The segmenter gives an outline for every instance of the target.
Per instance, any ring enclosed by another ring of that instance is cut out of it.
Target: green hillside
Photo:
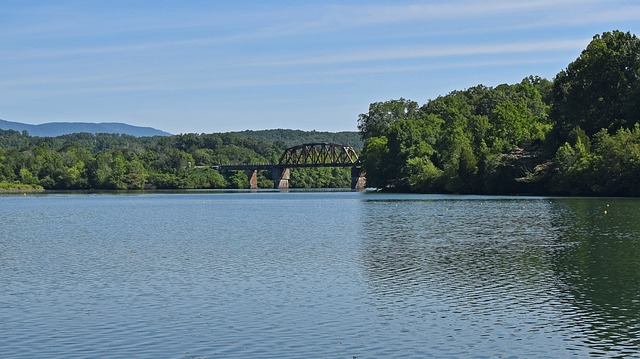
[[[53,137],[30,136],[26,133],[10,130],[0,130],[0,189],[8,189],[40,187],[47,189],[183,189],[210,188],[249,188],[247,174],[242,171],[220,173],[210,167],[220,164],[239,164],[276,163],[286,147],[299,142],[343,142],[356,143],[357,133],[337,134],[284,130],[262,131],[248,131],[240,133],[186,134],[171,136],[137,137],[129,135],[79,133]],[[350,187],[350,169],[340,168],[324,168],[320,169],[293,169],[290,187]],[[259,176],[260,188],[271,188],[273,184],[270,171],[260,171]],[[296,135],[287,139],[287,133]]]
[[[580,56],[551,81],[533,75],[516,84],[505,84],[494,87],[480,85],[438,97],[422,105],[410,100],[402,99],[371,104],[367,113],[360,115],[359,128],[365,143],[362,157],[369,185],[390,191],[443,193],[640,196],[640,41],[634,34],[616,31],[596,35]]]
[[[238,132],[230,132],[233,134],[243,137],[256,139],[274,143],[278,142],[282,143],[285,147],[291,147],[297,145],[308,143],[336,143],[353,147],[357,149],[361,149],[363,145],[363,141],[358,132],[339,132],[335,133],[329,132],[307,131],[283,129],[274,129],[270,130],[261,130],[255,131],[249,130]]]

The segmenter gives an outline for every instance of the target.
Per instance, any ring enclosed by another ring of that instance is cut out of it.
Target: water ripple
[[[0,197],[0,308],[0,357],[26,358],[145,357],[203,358],[396,357],[640,357],[640,235],[638,201],[521,198],[406,196],[348,193],[195,194],[103,195],[48,195],[28,197]],[[609,216],[602,216],[602,206],[608,205]]]

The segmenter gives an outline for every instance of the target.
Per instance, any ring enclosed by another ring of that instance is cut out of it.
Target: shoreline
[[[7,194],[32,193],[38,193],[45,192],[45,188],[0,188],[0,194]]]

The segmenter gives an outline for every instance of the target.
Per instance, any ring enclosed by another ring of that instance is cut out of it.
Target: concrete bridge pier
[[[248,173],[249,181],[250,185],[250,189],[258,189],[258,183],[257,176],[258,170],[249,170]]]
[[[365,191],[366,189],[366,182],[365,171],[359,166],[353,166],[351,172],[351,189],[354,190],[361,191]]]
[[[279,189],[289,189],[290,170],[289,168],[275,167],[274,166],[273,171],[274,188]]]

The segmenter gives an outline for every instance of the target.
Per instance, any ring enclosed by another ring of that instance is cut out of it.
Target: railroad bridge
[[[248,172],[250,185],[252,189],[258,188],[257,183],[257,174],[258,170],[272,170],[274,182],[274,188],[281,189],[289,189],[290,169],[294,168],[341,167],[351,167],[351,189],[364,190],[366,186],[366,178],[358,155],[353,147],[339,144],[329,143],[309,143],[288,148],[284,151],[277,164],[250,164],[224,165],[214,166],[214,168],[220,171],[243,170]]]

